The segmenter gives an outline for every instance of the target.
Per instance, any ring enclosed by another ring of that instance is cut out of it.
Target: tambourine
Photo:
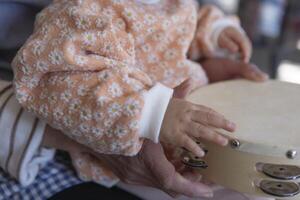
[[[198,144],[207,152],[203,158],[199,158],[186,151],[182,154],[182,161],[185,165],[198,169],[201,174],[207,179],[213,182],[240,192],[254,195],[262,197],[271,197],[277,199],[290,199],[288,200],[300,199],[300,89],[300,85],[276,81],[270,81],[263,83],[257,83],[244,80],[235,80],[209,85],[198,90],[189,96],[187,100],[196,104],[204,105],[210,107],[223,114],[229,119],[236,123],[238,127],[236,133],[230,133],[220,130],[222,134],[227,135],[230,139],[230,145],[223,147],[218,146],[209,142],[202,141]]]

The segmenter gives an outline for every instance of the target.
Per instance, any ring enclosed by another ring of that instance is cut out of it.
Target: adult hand
[[[207,59],[201,62],[201,64],[207,75],[210,83],[227,80],[238,78],[244,78],[253,81],[262,82],[268,80],[268,75],[260,70],[256,65],[239,61],[223,58],[210,58],[212,59]],[[174,98],[184,98],[193,91],[195,87],[195,83],[190,79],[188,79],[174,89]]]
[[[237,78],[243,78],[254,81],[260,82],[265,81],[269,78],[267,74],[261,71],[256,65],[247,63],[241,61],[237,61],[223,58],[215,58],[211,59],[207,59],[202,62],[201,61],[202,66],[206,72],[210,82],[215,82],[227,80]]]
[[[193,171],[189,171],[183,174],[178,173],[172,163],[168,161],[160,144],[156,144],[149,140],[145,140],[142,148],[138,154],[134,157],[103,155],[95,154],[100,159],[124,182],[128,184],[141,185],[148,186],[160,189],[170,195],[174,197],[181,195],[184,195],[190,197],[212,197],[213,195],[211,188],[199,182],[201,177],[200,175]]]
[[[179,174],[175,169],[171,162],[167,160],[162,147],[160,144],[156,144],[148,140],[145,140],[142,148],[138,154],[132,157],[115,155],[108,155],[96,153],[70,139],[59,132],[47,126],[43,143],[45,147],[50,147],[68,151],[72,158],[72,155],[78,155],[78,152],[85,154],[89,153],[93,158],[97,158],[103,164],[111,170],[119,179],[125,183],[152,187],[160,189],[172,196],[183,195],[190,197],[212,197],[213,195],[211,188],[199,182],[200,178],[200,174],[189,171],[183,174]]]

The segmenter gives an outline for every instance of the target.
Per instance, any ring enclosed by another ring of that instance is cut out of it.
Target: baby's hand
[[[213,110],[204,106],[198,105],[193,104],[184,100],[173,98],[170,102],[165,115],[162,126],[160,134],[160,141],[171,144],[177,146],[183,147],[200,157],[203,157],[205,153],[196,143],[192,138],[201,138],[205,140],[210,141],[222,146],[226,146],[228,143],[228,139],[220,134],[216,129],[223,129],[232,132],[235,130],[235,124],[224,118],[225,117]]]
[[[241,59],[245,62],[249,62],[252,52],[252,47],[251,43],[249,39],[245,34],[233,27],[226,27],[221,33],[218,39],[218,43],[219,47],[227,50],[232,53],[240,53],[241,55]]]
[[[191,92],[200,87],[204,85],[192,79],[188,79],[185,81],[180,85],[175,88],[174,89],[173,97],[176,98],[183,99],[191,93]]]

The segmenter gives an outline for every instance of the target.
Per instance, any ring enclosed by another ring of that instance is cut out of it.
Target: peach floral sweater
[[[188,54],[193,59],[216,56],[218,48],[215,42],[223,29],[229,25],[240,29],[238,19],[227,17],[217,8],[210,6],[205,6],[200,9],[194,0],[54,0],[54,2],[37,16],[34,33],[20,50],[13,62],[13,66],[15,74],[15,88],[18,101],[28,110],[34,113],[54,127],[61,130],[70,137],[100,153],[130,155],[135,155],[140,150],[144,137],[158,142],[159,132],[163,117],[174,88],[187,79],[192,78],[200,85],[204,85],[208,81],[204,72],[199,64],[189,59]]]

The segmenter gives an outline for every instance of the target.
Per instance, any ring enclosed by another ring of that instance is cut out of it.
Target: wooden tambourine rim
[[[255,142],[255,143],[243,140],[238,138],[239,137],[234,137],[234,133],[231,137],[231,134],[226,133],[224,134],[226,137],[230,137],[230,139],[234,139],[238,140],[240,144],[236,149],[234,150],[253,154],[260,155],[271,156],[283,158],[287,158],[290,151],[298,152],[299,155],[297,155],[289,159],[300,160],[300,144],[299,142],[299,147],[295,147],[291,146],[288,147],[283,145],[281,146],[266,144],[265,144],[261,142]],[[243,80],[232,80],[230,81],[226,81],[222,83],[218,83],[212,84],[210,85],[224,84],[232,82],[239,82],[244,83],[249,82],[251,81]],[[284,84],[289,84],[295,87],[295,84],[282,82]],[[280,81],[270,80],[269,83],[275,82],[279,82]],[[300,91],[300,84],[299,86],[299,93]],[[189,100],[190,96],[186,98]],[[192,93],[191,96],[193,95]],[[300,106],[300,101],[299,104]]]
[[[298,154],[300,153],[300,148],[290,147],[281,146],[281,147],[263,144],[261,143],[251,143],[247,141],[239,140],[236,138],[240,143],[240,146],[236,148],[234,147],[230,147],[230,143],[228,147],[231,148],[235,148],[236,151],[239,151],[253,154],[265,156],[270,156],[282,158],[287,158],[296,160],[300,160],[300,155],[296,155],[293,157],[289,158],[289,155],[288,155],[290,151],[294,151]]]

